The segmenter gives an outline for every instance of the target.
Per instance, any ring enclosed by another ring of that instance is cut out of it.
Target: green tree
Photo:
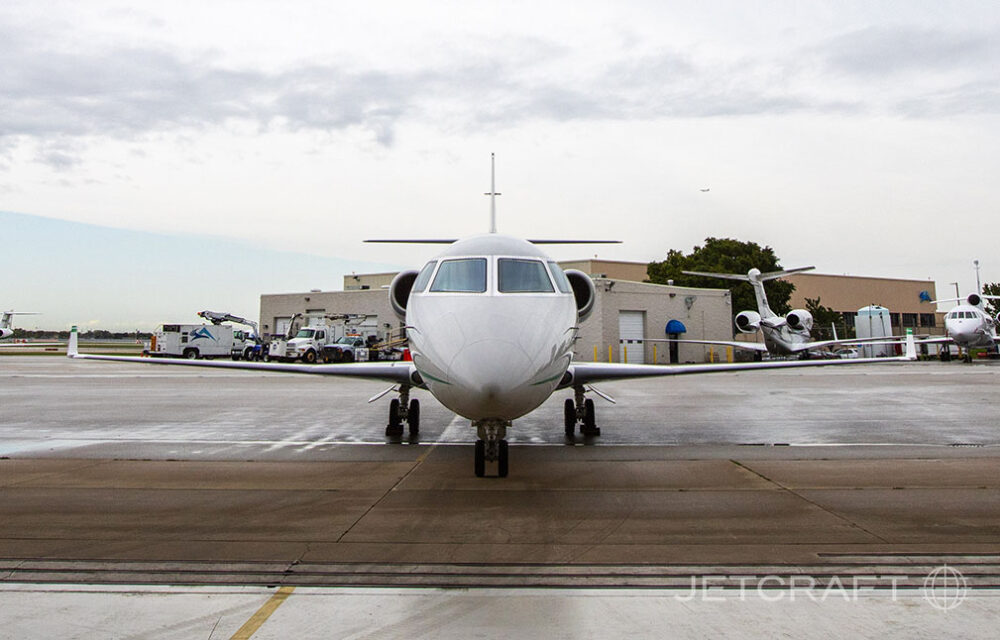
[[[987,312],[995,318],[1000,312],[1000,300],[993,300],[985,299],[984,301]],[[991,295],[1000,296],[1000,283],[988,283],[983,285],[982,293],[986,295]]]
[[[833,324],[837,326],[838,338],[844,338],[849,337],[843,318],[842,314],[837,312],[832,309],[821,304],[821,298],[807,298],[805,300],[805,308],[813,317],[813,327],[811,333],[812,337],[817,340],[833,339],[833,332],[831,326]]]
[[[745,274],[754,267],[763,272],[778,271],[782,269],[778,258],[770,247],[762,247],[756,243],[739,241],[734,239],[708,237],[703,246],[695,246],[690,254],[671,249],[664,261],[650,263],[647,268],[648,282],[666,284],[672,279],[675,285],[708,288],[729,288],[732,296],[732,310],[734,315],[744,310],[758,310],[752,286],[747,282],[729,281],[699,276],[683,275],[683,270],[722,273]],[[771,309],[778,314],[786,314],[790,309],[788,302],[795,286],[784,280],[772,280],[765,283],[765,289]]]

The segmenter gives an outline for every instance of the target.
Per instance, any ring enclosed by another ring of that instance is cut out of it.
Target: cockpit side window
[[[446,260],[441,263],[431,288],[430,292],[450,292],[481,293],[486,291],[486,281],[487,263],[485,258],[460,259]]]
[[[430,261],[420,271],[411,289],[411,293],[419,293],[423,292],[427,285],[438,261]]]
[[[549,270],[552,275],[558,289],[563,293],[569,293],[572,291],[571,286],[565,274],[558,264],[550,261],[548,265]]]
[[[541,261],[504,258],[499,258],[498,263],[498,288],[501,293],[526,293],[531,292],[536,293],[555,292],[546,270],[545,266]]]

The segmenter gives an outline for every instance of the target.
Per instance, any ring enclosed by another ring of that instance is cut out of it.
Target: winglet
[[[78,329],[76,325],[73,325],[71,329],[70,336],[67,348],[67,356],[71,358],[78,356]]]
[[[914,336],[912,332],[908,330],[906,337],[906,349],[904,357],[907,360],[917,360],[917,356]]]

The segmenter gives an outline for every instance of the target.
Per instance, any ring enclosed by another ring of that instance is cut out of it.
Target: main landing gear
[[[509,448],[508,443],[505,439],[507,428],[511,425],[511,421],[491,420],[473,421],[473,426],[477,428],[478,439],[475,444],[475,459],[474,469],[476,477],[483,477],[485,473],[486,462],[497,462],[497,477],[507,477],[509,468]]]
[[[602,432],[596,424],[594,401],[589,398],[584,398],[584,387],[577,384],[574,388],[574,399],[566,399],[564,405],[564,421],[565,433],[567,437],[574,437],[578,422],[581,435],[586,436],[599,436]]]
[[[407,423],[410,437],[416,437],[419,433],[420,411],[419,400],[409,398],[410,386],[403,385],[398,389],[399,397],[391,400],[389,410],[389,420],[385,430],[386,436],[395,437],[401,437],[404,431],[403,423]]]

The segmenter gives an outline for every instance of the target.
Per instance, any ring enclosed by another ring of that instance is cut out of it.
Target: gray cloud
[[[849,74],[863,76],[888,76],[905,72],[949,71],[996,62],[995,34],[958,33],[929,29],[919,29],[900,27],[869,27],[833,38],[816,49],[830,69]]]
[[[693,118],[805,112],[856,113],[873,108],[873,99],[864,91],[838,95],[823,82],[831,71],[874,84],[902,71],[969,71],[967,79],[955,86],[917,87],[894,97],[890,107],[903,116],[929,117],[953,113],[997,113],[1000,99],[981,69],[995,58],[994,46],[985,36],[899,29],[866,29],[841,36],[784,59],[747,58],[725,63],[699,61],[676,51],[610,60],[604,68],[580,67],[566,48],[533,39],[509,43],[510,50],[452,56],[460,62],[414,71],[359,69],[336,63],[310,64],[278,72],[225,68],[207,54],[197,59],[160,48],[121,48],[95,53],[58,51],[39,47],[15,31],[0,29],[0,152],[30,139],[39,144],[38,159],[57,168],[69,168],[78,160],[79,147],[51,142],[90,137],[137,138],[152,132],[220,127],[231,121],[251,122],[262,128],[334,131],[357,127],[369,131],[380,144],[392,146],[398,122],[406,118],[445,123],[451,128],[500,128],[531,120]]]

